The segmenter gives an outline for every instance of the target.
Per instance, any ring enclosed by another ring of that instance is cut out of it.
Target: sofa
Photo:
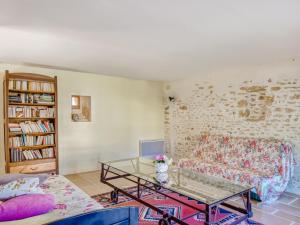
[[[233,137],[216,135],[203,135],[199,137],[197,147],[193,152],[191,157],[180,159],[178,165],[182,168],[188,168],[198,173],[227,179],[235,183],[249,185],[253,186],[253,193],[259,201],[270,202],[277,200],[281,194],[285,191],[288,183],[292,176],[294,162],[292,153],[294,146],[281,140]]]

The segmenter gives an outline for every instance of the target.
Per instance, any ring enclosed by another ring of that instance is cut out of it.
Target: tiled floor
[[[255,202],[253,202],[253,208],[254,214],[253,219],[266,225],[300,225],[300,196],[295,195],[290,193],[285,193],[278,201],[272,204],[266,204]],[[105,185],[100,182],[100,174],[99,171],[83,173],[68,175],[66,177],[82,189],[87,193],[92,196],[98,194],[107,192],[112,189],[106,185]],[[240,199],[237,199],[231,202],[238,205],[240,204]],[[131,184],[122,182],[118,185],[125,186],[129,186]]]

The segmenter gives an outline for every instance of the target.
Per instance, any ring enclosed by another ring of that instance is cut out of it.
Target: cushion
[[[39,186],[39,179],[37,178],[20,178],[16,180],[8,183],[4,185],[0,185],[0,200],[4,200],[12,198],[18,196],[26,194],[42,194],[43,192],[42,190]]]
[[[35,177],[39,178],[39,184],[41,184],[50,176],[47,174],[2,174],[4,175],[0,175],[0,185],[6,184],[10,182],[18,179],[21,178]]]
[[[46,213],[54,209],[55,205],[54,196],[53,196],[49,194],[37,194],[33,195],[25,195],[14,198],[0,204],[0,222],[6,221],[17,220],[26,218]]]

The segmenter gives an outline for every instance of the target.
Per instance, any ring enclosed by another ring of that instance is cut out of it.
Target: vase
[[[158,173],[162,173],[167,172],[168,168],[168,164],[166,163],[156,163],[156,172]]]
[[[167,172],[164,172],[160,173],[156,173],[156,180],[160,183],[167,183],[168,179],[168,173]]]

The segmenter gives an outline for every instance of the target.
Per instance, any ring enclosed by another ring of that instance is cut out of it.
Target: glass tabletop
[[[213,204],[251,189],[251,186],[243,186],[236,184],[224,179],[197,173],[189,169],[180,168],[174,165],[169,166],[168,172],[162,173],[156,173],[155,165],[152,159],[139,157],[138,158],[134,158],[112,161],[98,161],[106,166],[110,166],[110,171],[114,170],[117,174],[122,173],[126,173],[161,186],[170,190],[184,195],[200,201],[209,205]]]

